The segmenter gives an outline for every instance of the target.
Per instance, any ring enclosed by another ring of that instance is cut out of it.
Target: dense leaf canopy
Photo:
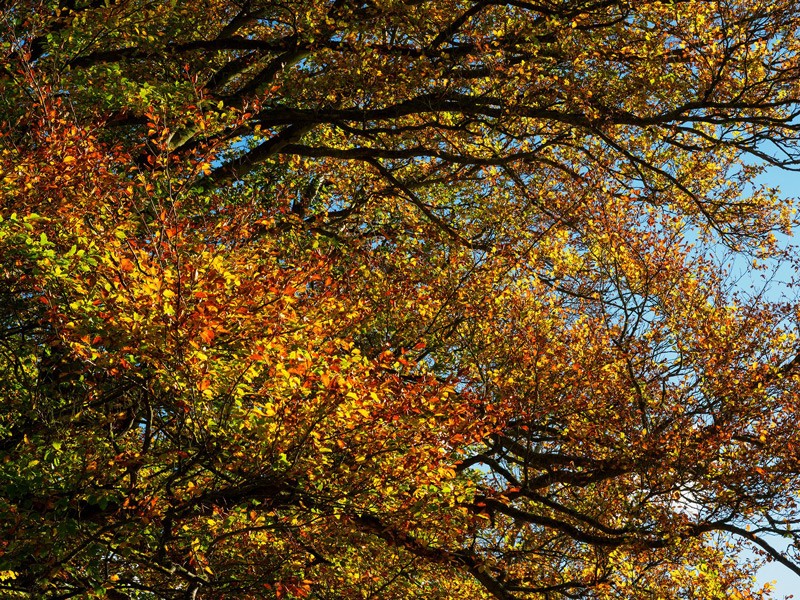
[[[9,0],[0,8],[0,595],[22,599],[425,598],[523,600],[573,598],[763,598],[747,555],[779,562],[800,576],[800,470],[798,320],[800,305],[773,274],[799,264],[783,240],[795,222],[794,204],[757,182],[766,165],[792,169],[800,166],[800,8],[789,0],[508,0]]]

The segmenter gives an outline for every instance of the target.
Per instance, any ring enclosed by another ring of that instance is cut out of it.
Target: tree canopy
[[[149,600],[249,598],[614,599],[766,599],[743,548],[800,575],[799,301],[774,273],[799,266],[787,239],[796,223],[795,204],[758,180],[766,167],[800,167],[800,8],[789,0],[365,0],[12,0],[0,3],[0,595],[10,598]]]

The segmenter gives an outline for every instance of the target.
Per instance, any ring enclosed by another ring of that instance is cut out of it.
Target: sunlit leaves
[[[752,159],[792,166],[796,160],[798,8],[788,2],[503,3],[420,2],[49,2],[28,0],[3,10],[0,134],[0,474],[0,589],[21,597],[536,598],[543,597],[760,598],[750,579],[754,565],[735,559],[745,542],[792,567],[794,558],[769,545],[769,535],[797,536],[797,312],[795,299],[743,283],[797,257],[780,245],[796,219],[792,204],[756,181],[764,169]]]

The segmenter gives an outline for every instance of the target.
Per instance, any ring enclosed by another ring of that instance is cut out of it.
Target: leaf
[[[800,305],[791,287],[800,259],[791,244],[797,203],[760,184],[768,174],[756,162],[796,168],[800,75],[797,2],[708,2],[272,2],[19,2],[1,8],[5,46],[0,127],[0,395],[2,568],[7,590],[34,598],[92,595],[202,596],[514,598],[537,595],[612,598],[759,598],[740,548],[748,542],[800,570],[794,551],[769,540],[796,535],[800,404],[797,318]]]

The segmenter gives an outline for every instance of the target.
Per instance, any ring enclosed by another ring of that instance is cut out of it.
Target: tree
[[[798,262],[778,241],[796,222],[792,204],[755,180],[765,166],[797,167],[799,10],[793,2],[445,1],[293,2],[208,0],[192,3],[21,0],[3,5],[1,202],[0,411],[0,587],[9,598],[214,598],[761,598],[739,550],[745,545],[799,574],[798,544],[798,302],[769,292],[772,268]],[[749,288],[733,276],[742,269],[760,285]]]

